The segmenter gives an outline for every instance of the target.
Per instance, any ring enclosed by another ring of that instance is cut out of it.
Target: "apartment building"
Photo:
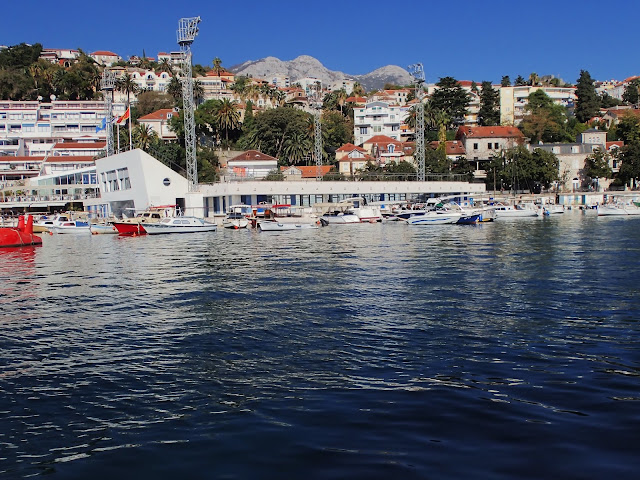
[[[402,131],[401,127],[405,122],[409,107],[387,102],[373,100],[366,102],[363,106],[358,105],[354,107],[354,134],[355,144],[361,145],[371,138],[377,135],[384,135],[394,140],[401,140]]]
[[[530,94],[538,90],[542,90],[552,99],[554,103],[569,108],[573,107],[577,99],[575,87],[534,86],[525,85],[521,86],[500,87],[500,116],[502,125],[517,125],[523,120],[525,113],[525,108],[528,102],[528,98]]]
[[[524,136],[518,128],[509,126],[483,126],[481,127],[463,126],[458,129],[455,139],[462,143],[468,161],[472,163],[475,167],[475,172],[474,174],[476,178],[486,178],[486,173],[484,166],[492,157],[504,150],[511,149],[524,144],[525,140]]]
[[[43,156],[51,155],[56,144],[66,141],[78,141],[87,142],[106,141],[106,130],[97,130],[105,116],[104,105],[103,101],[77,101],[53,100],[49,102],[31,101],[16,101],[0,100],[0,156]],[[126,109],[123,103],[114,104],[113,115],[122,115]]]

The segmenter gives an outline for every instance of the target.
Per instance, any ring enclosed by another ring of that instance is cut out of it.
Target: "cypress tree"
[[[588,71],[581,70],[579,80],[578,78],[576,91],[577,101],[575,111],[575,115],[579,122],[585,123],[599,112],[600,103],[595,88],[593,79],[591,77]]]

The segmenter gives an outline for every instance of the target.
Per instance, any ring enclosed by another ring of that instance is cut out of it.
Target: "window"
[[[367,127],[360,127],[360,133],[361,135],[365,135],[369,132],[368,131]]]
[[[490,151],[492,148],[492,144],[493,143],[489,142],[487,147]]]
[[[495,144],[494,142],[494,147],[497,151],[499,148],[499,143],[497,142]]]
[[[474,143],[473,145],[473,149],[476,150],[477,150],[479,145],[477,144],[479,143]]]
[[[373,131],[374,133],[378,133],[382,131],[382,127],[380,126],[373,126]]]

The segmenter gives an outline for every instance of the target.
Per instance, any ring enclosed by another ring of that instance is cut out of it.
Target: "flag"
[[[103,118],[101,124],[102,125],[96,126],[96,133],[98,133],[100,131],[105,129],[106,127],[106,118]]]
[[[122,123],[130,118],[130,106],[121,117],[119,117],[116,123],[119,124],[121,124]]]

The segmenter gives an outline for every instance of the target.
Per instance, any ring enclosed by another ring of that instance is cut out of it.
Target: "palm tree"
[[[365,92],[364,88],[363,87],[359,82],[355,82],[353,88],[353,92],[352,92],[354,96],[364,96]]]
[[[176,104],[182,101],[182,86],[180,80],[175,76],[171,78],[171,79],[167,87],[167,92],[170,96],[174,98]]]
[[[295,132],[285,140],[283,148],[283,153],[288,160],[290,165],[297,164],[306,158],[310,158],[313,146],[311,137],[301,132]]]
[[[170,73],[172,76],[174,73],[172,66],[169,59],[165,58],[159,63],[157,71],[160,72],[165,72]]]
[[[157,134],[150,125],[146,124],[140,124],[136,126],[133,132],[133,137],[137,147],[145,151],[147,151],[152,142],[158,138]]]
[[[213,60],[213,70],[215,74],[219,77],[222,75],[220,74],[226,70],[222,67],[222,62],[220,58],[216,56]]]
[[[228,146],[228,133],[229,129],[233,130],[238,128],[240,124],[240,113],[237,109],[237,102],[226,99],[221,100],[214,117],[218,129],[225,129],[225,137],[226,143]]]
[[[529,85],[533,86],[538,85],[538,84],[540,81],[540,79],[537,73],[533,72],[532,72],[529,77]]]
[[[130,98],[131,94],[136,94],[140,91],[140,87],[136,84],[131,76],[127,73],[126,73],[116,80],[116,90],[123,93],[126,93],[127,97],[127,109],[130,105]]]
[[[348,97],[346,92],[343,88],[334,93],[336,93],[336,99],[338,104],[340,108],[341,113],[343,113],[343,107]]]

